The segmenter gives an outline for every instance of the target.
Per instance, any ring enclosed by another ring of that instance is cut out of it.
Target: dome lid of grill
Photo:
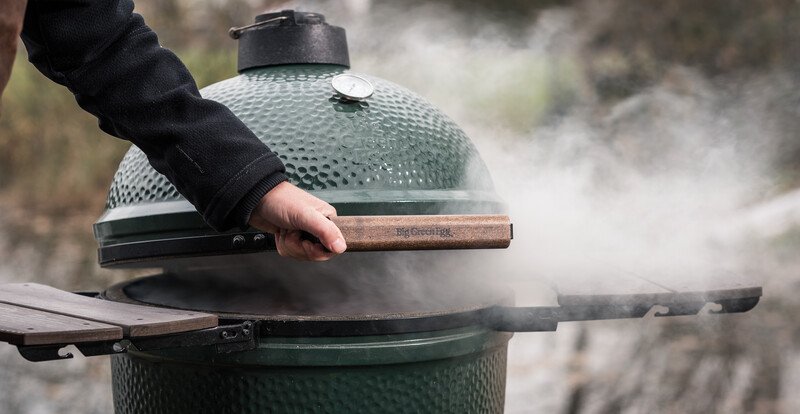
[[[239,37],[240,75],[201,89],[201,95],[225,105],[285,162],[289,181],[333,205],[341,215],[478,214],[504,213],[506,207],[496,194],[487,169],[469,138],[453,121],[417,94],[389,81],[368,75],[354,74],[372,86],[372,95],[360,101],[344,98],[332,82],[338,75],[347,74],[349,61],[343,29],[327,25],[320,14],[286,11],[258,17],[256,24],[239,29],[233,36]],[[258,231],[218,233],[207,226],[191,204],[182,197],[167,179],[150,166],[144,153],[134,145],[125,156],[113,180],[107,202],[107,210],[94,226],[102,266],[130,265],[151,266],[166,258],[257,252],[272,249],[271,237],[260,237]],[[297,53],[279,53],[280,46],[270,44],[276,32],[296,45],[308,44]],[[256,58],[255,53],[279,55]],[[243,65],[242,54],[250,55]],[[267,30],[273,37],[260,35]]]

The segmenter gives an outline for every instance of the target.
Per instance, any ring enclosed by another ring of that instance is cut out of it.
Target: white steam
[[[660,283],[690,270],[692,277],[718,277],[720,271],[737,271],[746,233],[728,231],[737,221],[740,209],[764,190],[760,158],[743,134],[750,119],[732,119],[721,111],[713,94],[707,95],[706,85],[692,77],[695,90],[688,94],[675,91],[672,85],[661,85],[616,105],[603,117],[589,120],[581,113],[566,116],[552,125],[536,129],[529,140],[514,139],[503,145],[478,139],[478,143],[500,191],[509,201],[517,235],[512,249],[509,272],[524,266],[529,273],[560,277],[598,277],[598,266],[626,269]]]
[[[488,166],[500,194],[509,202],[516,238],[506,253],[484,253],[491,260],[482,274],[504,275],[504,279],[520,281],[602,277],[615,268],[662,281],[675,277],[718,278],[720,271],[738,271],[752,231],[742,224],[742,209],[770,192],[769,164],[783,132],[772,117],[769,104],[792,82],[779,74],[760,78],[709,80],[690,68],[672,67],[661,83],[614,104],[599,102],[586,78],[582,54],[601,16],[597,14],[592,20],[570,8],[554,8],[541,11],[528,27],[513,34],[490,16],[468,16],[446,6],[433,4],[404,9],[399,5],[358,2],[358,7],[324,10],[330,22],[347,27],[354,70],[385,77],[421,93],[455,119],[474,140]],[[320,8],[300,2],[298,9]]]

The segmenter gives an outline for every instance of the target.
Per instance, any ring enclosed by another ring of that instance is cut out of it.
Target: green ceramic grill
[[[320,14],[284,12],[259,16],[250,28],[232,30],[240,45],[239,76],[210,85],[201,91],[204,97],[225,104],[284,161],[291,182],[332,204],[341,216],[366,215],[497,214],[506,211],[503,203],[495,192],[488,172],[471,141],[455,123],[417,94],[391,82],[363,74],[350,74],[344,29],[326,25]],[[151,167],[142,151],[133,146],[123,160],[114,178],[107,202],[107,211],[95,226],[95,234],[100,246],[100,263],[107,266],[148,265],[159,259],[253,252],[273,249],[270,237],[257,237],[255,232],[220,235],[209,228],[194,209],[165,178]],[[357,100],[346,96],[353,80],[362,80],[371,91],[371,97]]]
[[[245,349],[187,344],[163,351],[129,348],[127,353],[112,356],[114,401],[117,413],[395,413],[502,413],[505,387],[507,343],[514,331],[554,331],[559,321],[642,316],[656,304],[669,305],[671,314],[696,313],[708,300],[719,302],[723,312],[745,311],[755,306],[761,289],[717,292],[717,296],[668,294],[639,296],[559,297],[561,307],[514,308],[510,292],[490,286],[491,273],[475,278],[471,273],[480,266],[481,256],[463,251],[348,253],[323,264],[297,263],[277,257],[271,237],[256,230],[216,233],[166,179],[150,167],[143,152],[133,146],[121,163],[110,190],[106,212],[95,225],[100,264],[107,267],[139,266],[163,268],[161,274],[129,281],[106,290],[105,299],[218,314],[221,325],[246,322],[246,333],[258,339]],[[230,30],[239,43],[239,75],[204,88],[201,95],[224,104],[284,161],[291,182],[334,205],[340,216],[455,217],[504,215],[505,208],[474,145],[452,120],[415,93],[386,80],[350,70],[344,30],[327,24],[321,14],[286,11],[258,16],[254,24]],[[447,238],[447,231],[392,224],[387,227],[398,236],[428,233]]]
[[[469,295],[449,304],[436,298],[385,301],[403,295],[403,283],[383,282],[383,288],[350,292],[354,278],[374,287],[382,268],[390,267],[395,255],[362,253],[320,266],[286,262],[273,253],[272,238],[257,231],[220,234],[209,228],[190,204],[148,162],[142,151],[132,146],[114,177],[104,216],[94,225],[103,266],[158,266],[170,270],[164,274],[126,283],[105,293],[115,300],[210,311],[235,320],[246,318],[261,320],[258,349],[219,355],[212,347],[182,348],[168,352],[132,352],[112,357],[115,407],[119,413],[374,412],[501,412],[504,402],[506,345],[510,335],[480,325],[487,308],[510,300]],[[340,216],[504,214],[506,208],[494,190],[488,172],[471,141],[455,123],[421,97],[390,81],[350,71],[344,29],[328,25],[320,14],[286,11],[258,16],[254,25],[230,31],[239,43],[239,76],[203,88],[202,96],[225,104],[284,161],[291,182],[332,204]],[[412,254],[406,258],[415,264],[436,259]],[[441,276],[430,282],[441,289],[445,283]],[[419,269],[420,274],[433,278],[430,271]],[[323,290],[313,279],[324,279]],[[331,299],[347,306],[331,306]]]

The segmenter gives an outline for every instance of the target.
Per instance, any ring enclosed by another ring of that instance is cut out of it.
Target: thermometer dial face
[[[334,90],[345,99],[356,101],[360,101],[368,98],[374,93],[374,87],[369,81],[359,76],[351,74],[341,74],[331,78],[331,84]]]

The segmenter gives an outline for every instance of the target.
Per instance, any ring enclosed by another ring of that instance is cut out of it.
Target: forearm
[[[23,17],[25,12],[26,0],[4,0],[0,9],[0,98],[10,77],[16,51],[19,35],[22,28]]]
[[[217,102],[202,99],[189,72],[173,53],[159,46],[157,36],[144,23],[142,17],[132,13],[133,5],[130,1],[101,1],[83,2],[75,8],[64,7],[64,1],[55,2],[31,0],[23,31],[23,39],[29,51],[30,60],[48,77],[68,87],[74,94],[81,107],[98,117],[102,129],[112,135],[132,141],[146,153],[153,167],[168,178],[175,186],[203,215],[208,223],[219,230],[247,224],[246,199],[259,197],[252,192],[271,188],[284,179],[281,161],[225,107]]]

